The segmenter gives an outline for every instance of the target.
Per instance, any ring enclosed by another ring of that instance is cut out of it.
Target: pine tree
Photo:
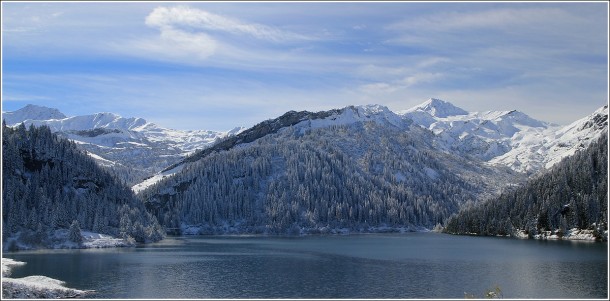
[[[73,220],[73,221],[70,226],[69,230],[68,235],[69,240],[80,245],[81,244],[83,243],[83,238],[79,224],[78,220]]]

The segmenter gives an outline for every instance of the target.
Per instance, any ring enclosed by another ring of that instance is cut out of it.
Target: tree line
[[[380,125],[374,122],[366,122],[315,129],[296,127],[289,127],[275,134],[262,137],[253,142],[220,152],[211,153],[194,163],[184,165],[182,171],[148,188],[138,195],[165,227],[198,226],[202,233],[222,233],[232,227],[238,232],[273,233],[319,232],[324,229],[346,228],[356,231],[367,231],[372,227],[432,227],[443,222],[465,202],[472,201],[489,188],[480,172],[484,168],[474,163],[436,151],[431,145],[431,133],[414,126],[407,130]]]
[[[2,192],[2,219],[3,241],[19,233],[24,243],[32,245],[47,245],[54,230],[67,229],[76,221],[80,228],[99,233],[132,239],[139,242],[157,241],[163,237],[164,232],[154,216],[148,213],[143,203],[138,200],[130,189],[109,172],[99,167],[94,160],[76,147],[75,143],[57,136],[46,126],[27,128],[22,124],[14,128],[8,127],[3,121],[2,130],[2,169],[3,173]]]
[[[507,191],[496,198],[477,204],[472,203],[464,207],[456,214],[448,219],[445,229],[447,233],[460,234],[499,235],[514,235],[517,230],[523,231],[531,237],[543,231],[552,231],[560,235],[572,228],[596,230],[597,235],[601,236],[601,232],[607,230],[608,216],[608,138],[606,132],[586,149],[576,152],[573,156],[567,157],[547,172],[527,182],[527,184],[511,191]]]

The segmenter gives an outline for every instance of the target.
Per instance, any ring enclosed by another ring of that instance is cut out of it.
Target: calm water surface
[[[14,269],[12,276],[16,278],[32,275],[42,275],[63,280],[68,287],[97,290],[96,298],[359,298],[464,298],[465,292],[481,297],[486,290],[499,286],[505,298],[608,298],[608,254],[607,243],[594,243],[559,241],[542,241],[460,236],[431,233],[409,233],[405,234],[375,234],[336,236],[281,237],[207,236],[173,237],[156,244],[136,248],[89,250],[62,250],[6,253],[2,256],[28,262],[25,266]]]

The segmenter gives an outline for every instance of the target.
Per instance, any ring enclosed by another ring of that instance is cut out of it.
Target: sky
[[[410,108],[431,98],[442,99],[468,111],[519,110],[537,119],[558,124],[568,124],[591,113],[608,102],[608,2],[282,2],[10,2],[2,1],[2,111],[13,111],[32,104],[56,108],[68,116],[110,112],[126,117],[141,117],[162,127],[185,130],[199,129],[225,131],[238,126],[250,126],[292,110],[320,111],[352,105],[380,104],[396,111]]]

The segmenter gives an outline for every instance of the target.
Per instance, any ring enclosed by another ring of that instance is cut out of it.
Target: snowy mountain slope
[[[586,131],[578,129],[583,127],[593,116],[589,116],[568,126],[564,127],[536,120],[519,111],[503,111],[469,112],[456,107],[448,102],[436,99],[430,99],[425,102],[410,109],[397,112],[404,118],[411,119],[417,124],[432,131],[437,135],[436,146],[448,152],[456,152],[494,164],[505,165],[518,172],[535,173],[544,168],[548,168],[564,157],[574,153],[575,149],[568,150],[566,146],[580,145],[580,141],[587,141],[600,135],[602,130],[599,126],[588,127]],[[607,119],[607,110],[602,108],[592,115],[599,115],[598,119]]]
[[[53,132],[72,140],[85,150],[103,166],[112,167],[119,173],[123,175],[128,182],[136,183],[147,177],[172,164],[198,149],[204,148],[225,137],[238,133],[242,128],[238,128],[225,132],[220,132],[200,130],[192,131],[184,131],[162,128],[141,118],[125,118],[112,113],[98,113],[90,115],[67,117],[56,109],[29,105],[19,110],[5,113],[3,117],[9,126],[14,126],[23,122],[28,126],[32,124],[36,126],[45,125],[49,126]]]
[[[249,143],[267,135],[292,127],[298,128],[301,132],[312,129],[352,124],[358,122],[368,122],[373,121],[385,125],[395,126],[404,128],[408,126],[410,122],[404,120],[384,106],[378,105],[366,105],[364,106],[349,106],[342,109],[338,109],[318,112],[317,113],[305,111],[290,111],[277,118],[264,121],[235,135],[225,139],[208,148],[202,150],[169,167],[165,168],[164,172],[173,169],[181,164],[195,162],[212,153],[230,149],[234,147]]]
[[[226,227],[233,227],[236,233],[283,233],[303,230],[313,233],[327,229],[347,228],[356,231],[369,231],[370,227],[431,228],[457,210],[462,203],[498,193],[501,184],[519,182],[518,175],[507,168],[494,167],[456,155],[437,150],[434,146],[434,134],[393,113],[384,106],[354,106],[322,112],[289,112],[277,118],[268,120],[196,153],[152,178],[150,183],[134,187],[149,209],[168,227],[197,228],[196,233],[227,233]]]
[[[504,154],[490,160],[490,163],[499,163],[517,169],[525,165],[529,165],[537,169],[543,168],[548,169],[565,158],[573,155],[576,151],[585,149],[591,142],[595,140],[601,135],[607,135],[608,123],[608,106],[604,106],[593,113],[566,126],[557,128],[558,127],[551,128],[537,135],[529,132],[518,139],[520,143]]]
[[[19,110],[12,112],[2,112],[2,119],[6,121],[7,125],[9,125],[23,122],[25,120],[41,120],[62,119],[67,117],[58,110],[29,104],[23,108]]]
[[[211,154],[232,149],[238,147],[243,147],[267,135],[291,128],[296,129],[302,134],[306,131],[333,126],[339,126],[352,124],[358,122],[369,122],[373,121],[386,126],[392,126],[404,129],[410,124],[410,121],[404,120],[384,106],[378,105],[365,105],[363,106],[350,106],[340,109],[318,112],[317,113],[305,111],[290,111],[277,118],[267,120],[233,135],[228,136],[211,146],[195,153],[174,164],[167,167],[156,174],[133,186],[134,191],[138,192],[143,190],[154,184],[160,180],[171,176],[177,171],[181,170],[183,165],[189,164],[198,161]]]

